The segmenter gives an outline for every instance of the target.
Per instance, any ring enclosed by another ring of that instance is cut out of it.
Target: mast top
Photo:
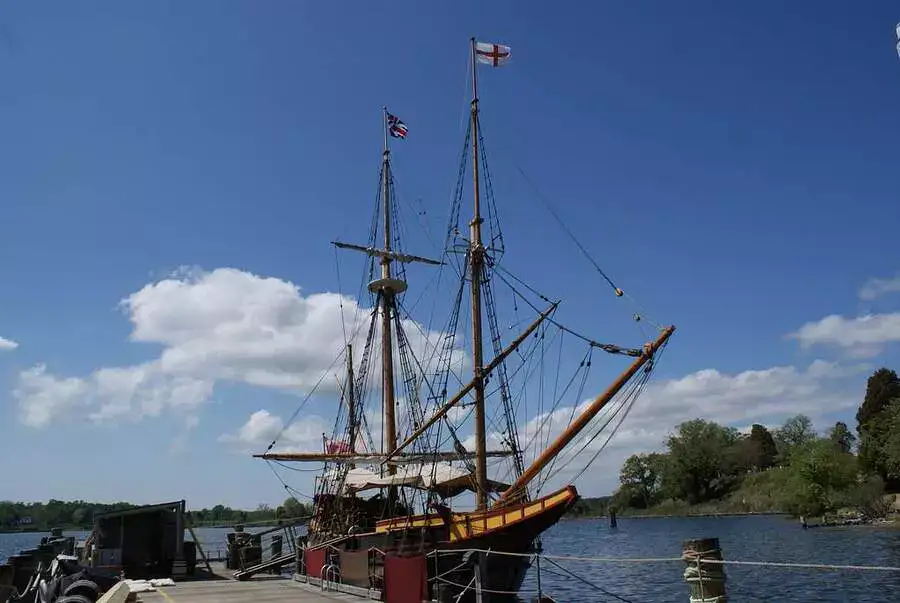
[[[384,139],[383,156],[385,164],[388,160],[390,152],[389,142],[388,138],[389,130],[389,116],[388,109],[386,105],[382,106],[383,114],[383,135]]]

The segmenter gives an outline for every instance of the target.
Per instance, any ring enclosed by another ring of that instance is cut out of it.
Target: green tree
[[[642,508],[647,508],[658,502],[660,493],[665,462],[665,456],[657,453],[638,454],[628,457],[620,470],[621,496],[624,505]]]
[[[283,516],[286,518],[296,518],[308,516],[312,514],[312,508],[299,502],[295,497],[291,497],[286,499],[281,507],[283,510]]]
[[[606,515],[609,511],[609,507],[612,497],[589,498],[580,498],[573,506],[567,514],[574,517],[598,517]]]
[[[676,432],[667,439],[668,457],[664,479],[664,487],[676,497],[693,504],[720,497],[734,487],[739,481],[735,474],[735,445],[739,440],[737,429],[720,426],[716,422],[695,419],[678,425]]]
[[[895,371],[882,367],[875,371],[868,379],[865,396],[856,416],[860,446],[859,459],[861,467],[866,471],[880,475],[884,479],[889,479],[888,461],[885,450],[886,443],[891,437],[888,417],[884,416],[884,412],[894,400],[900,398],[900,380]]]
[[[879,414],[879,428],[883,435],[881,444],[878,451],[880,457],[884,464],[885,474],[888,479],[895,480],[900,479],[900,398],[896,398]]]
[[[758,424],[753,424],[749,436],[743,440],[743,453],[746,457],[748,468],[755,470],[763,470],[771,467],[776,464],[777,452],[777,447],[774,439],[771,433],[765,426]]]
[[[85,521],[88,517],[88,510],[83,507],[79,507],[74,510],[71,517],[71,522],[75,525],[84,525]]]
[[[781,463],[786,463],[790,462],[791,456],[795,451],[816,439],[816,433],[812,426],[811,420],[807,415],[799,414],[786,420],[782,427],[777,430],[774,436],[778,449],[779,456]]]
[[[788,503],[792,511],[801,514],[819,514],[833,510],[847,500],[848,492],[857,482],[857,463],[854,456],[837,448],[829,438],[819,438],[799,446],[792,451],[791,462],[791,492],[788,498]]]
[[[223,505],[219,504],[210,509],[209,513],[211,521],[218,522],[225,521],[231,518],[226,516],[226,509]],[[228,509],[229,513],[232,510]]]
[[[829,439],[836,445],[838,449],[846,453],[851,453],[856,440],[855,436],[844,422],[838,421],[835,425],[829,432]]]

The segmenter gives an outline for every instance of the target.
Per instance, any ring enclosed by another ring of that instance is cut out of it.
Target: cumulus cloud
[[[856,407],[859,392],[847,391],[848,380],[865,374],[872,367],[862,364],[851,366],[817,360],[805,367],[781,366],[731,373],[708,369],[648,385],[617,431],[588,471],[577,480],[579,488],[590,494],[610,493],[617,485],[619,468],[626,457],[632,454],[662,449],[667,436],[679,423],[699,417],[747,431],[752,423],[774,426],[799,413],[807,414],[824,429],[826,416]],[[582,469],[604,443],[621,415],[617,415],[599,437],[590,441],[597,430],[610,416],[601,412],[567,448],[554,465],[552,475],[543,488],[544,492],[568,482]],[[521,443],[526,446],[526,464],[531,462],[547,443],[559,435],[571,422],[573,415],[582,411],[591,403],[588,399],[575,408],[568,406],[534,416],[519,428]],[[264,449],[282,428],[282,420],[261,409],[256,412],[237,433],[223,436],[223,440],[257,452]],[[332,430],[319,417],[298,420],[279,440],[279,449],[321,450],[321,434]],[[506,462],[492,460],[490,473],[497,479],[509,479]],[[500,432],[488,432],[487,447],[494,451],[502,448]],[[474,436],[469,435],[462,442],[467,449],[475,450]]]
[[[293,423],[285,429],[283,420],[263,408],[251,414],[246,423],[233,433],[224,434],[218,439],[240,453],[261,452],[278,437],[277,446],[272,450],[281,452],[296,451],[307,452],[321,450],[323,445],[322,434],[331,432],[331,425],[319,416],[307,416],[302,420]]]
[[[858,293],[859,299],[866,301],[872,301],[886,294],[900,292],[900,273],[891,278],[871,278],[861,287]]]
[[[292,392],[309,391],[332,366],[341,371],[334,361],[345,345],[342,320],[348,331],[364,338],[364,331],[358,328],[370,312],[350,298],[327,292],[304,296],[292,282],[228,268],[211,271],[185,270],[146,286],[122,300],[120,306],[132,324],[131,341],[162,345],[162,351],[155,359],[136,365],[102,368],[87,376],[62,378],[53,375],[43,365],[21,372],[14,394],[24,423],[40,428],[72,408],[81,407],[95,421],[160,415],[167,407],[194,416],[199,406],[211,398],[216,382],[229,381]],[[410,342],[421,358],[431,338],[415,325],[406,325]],[[326,390],[334,390],[336,381],[330,377],[321,383]],[[465,361],[461,353],[456,356],[458,366]],[[364,346],[356,345],[357,354]]]
[[[829,414],[854,407],[858,404],[857,396],[844,390],[845,379],[863,374],[871,367],[864,365],[847,366],[817,360],[805,368],[781,366],[730,374],[711,369],[700,370],[683,377],[649,384],[616,433],[590,470],[578,483],[587,484],[594,492],[605,492],[615,488],[622,461],[631,454],[661,449],[665,439],[677,424],[697,417],[746,430],[752,423],[779,424],[791,416],[802,413],[816,420]],[[548,481],[548,488],[560,484],[582,468],[605,442],[607,432],[589,443],[591,437],[608,416],[601,414],[569,446],[554,468],[561,472]],[[527,455],[529,462],[539,451],[545,441],[551,441],[572,421],[573,407],[567,406],[533,417],[520,428],[523,444],[539,433]],[[500,434],[492,433],[489,438],[490,445],[499,445]],[[581,412],[591,401],[586,401],[573,411]],[[470,437],[464,444],[474,447],[474,439]],[[617,424],[617,416],[607,429]]]
[[[848,318],[838,315],[827,316],[817,321],[806,323],[788,337],[798,340],[804,349],[819,345],[836,347],[856,357],[871,357],[879,354],[886,344],[900,342],[900,312],[880,314],[868,314],[854,318]]]
[[[0,351],[8,351],[16,349],[19,345],[17,342],[0,336]]]
[[[13,390],[13,397],[20,402],[22,421],[28,425],[36,427],[46,425],[61,411],[86,403],[87,388],[84,380],[77,378],[59,378],[47,373],[45,365],[38,365],[20,373],[17,388]]]
[[[272,452],[316,452],[323,450],[323,435],[328,438],[333,437],[334,425],[333,415],[326,418],[313,414],[303,413],[286,427],[282,418],[265,409],[260,409],[250,415],[246,422],[235,431],[221,435],[219,441],[228,444],[235,453],[262,452],[275,440]],[[364,419],[365,427],[359,431],[355,447],[356,452],[373,452],[381,449],[383,430],[383,416],[381,412],[380,399],[377,395],[373,402],[364,409]],[[401,396],[396,399],[397,434],[407,434],[411,428],[412,412],[407,399]],[[423,411],[427,416],[432,411]]]
[[[900,341],[900,312],[895,311],[884,313],[868,313],[854,317],[847,317],[836,314],[826,316],[818,320],[805,323],[798,329],[786,336],[791,339],[797,340],[804,349],[820,346],[835,348],[852,357],[867,358],[876,356],[882,352],[886,345]],[[900,272],[896,276],[889,278],[871,278],[865,282],[858,292],[859,299],[863,301],[872,301],[890,293],[900,292]]]
[[[208,399],[212,391],[212,382],[185,376],[169,376],[160,371],[158,363],[150,363],[126,367],[102,368],[85,377],[58,377],[48,372],[46,366],[42,364],[21,372],[12,395],[18,403],[22,422],[32,427],[40,428],[76,409],[93,421],[120,419],[135,420],[145,416],[158,416],[167,407],[191,412]]]

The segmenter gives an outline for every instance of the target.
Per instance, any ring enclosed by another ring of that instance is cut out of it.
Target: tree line
[[[795,514],[818,515],[849,507],[871,516],[884,515],[888,509],[883,494],[900,490],[900,380],[893,370],[879,368],[868,379],[865,396],[857,412],[855,434],[844,422],[837,422],[824,433],[816,433],[809,417],[798,413],[774,431],[755,423],[747,433],[703,419],[695,419],[679,424],[666,440],[664,452],[631,455],[620,469],[620,486],[607,503],[622,509],[676,509],[707,505],[724,512],[752,512],[781,511]]]
[[[127,502],[105,503],[86,502],[81,500],[67,501],[52,499],[47,502],[26,502],[0,501],[0,531],[47,531],[55,527],[67,529],[91,529],[94,514],[134,508],[138,506]],[[246,510],[234,509],[220,504],[213,507],[189,511],[194,526],[229,526],[236,523],[253,524],[307,516],[311,514],[313,508],[291,497],[275,508],[262,503],[254,510]]]
[[[313,511],[313,506],[299,502],[296,498],[291,497],[273,509],[269,504],[259,504],[255,510],[250,511],[233,509],[221,505],[217,505],[209,509],[194,510],[190,512],[193,524],[201,526],[228,526],[239,523],[250,524],[276,521],[311,516]]]

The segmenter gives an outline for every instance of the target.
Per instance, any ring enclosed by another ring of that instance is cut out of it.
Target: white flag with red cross
[[[478,62],[482,63],[489,64],[495,67],[502,65],[509,61],[510,55],[510,47],[503,45],[491,43],[476,42],[475,47],[475,52]]]

